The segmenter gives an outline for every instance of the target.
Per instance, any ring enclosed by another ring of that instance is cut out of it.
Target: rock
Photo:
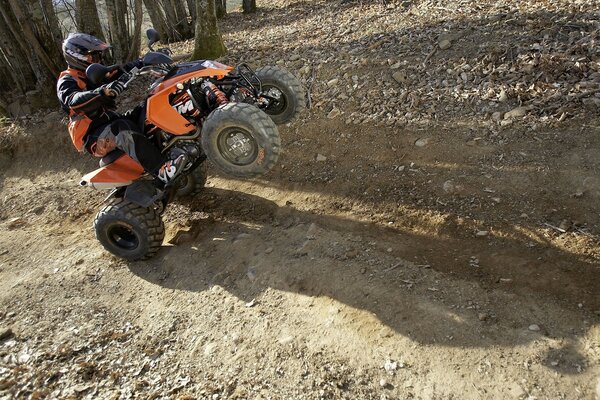
[[[330,119],[334,119],[341,115],[342,114],[341,110],[340,110],[336,107],[335,107],[328,113],[327,118]]]
[[[269,254],[273,252],[273,248],[271,247],[270,247],[265,250],[265,254]]]
[[[529,107],[518,107],[504,114],[504,119],[506,120],[508,119],[522,117],[526,115],[527,113],[531,108]]]
[[[539,325],[535,324],[530,324],[528,328],[530,331],[534,331],[535,332],[540,331],[540,329]]]
[[[417,147],[425,147],[429,142],[429,138],[422,138],[417,140],[416,140],[414,144]]]
[[[7,228],[12,230],[13,229],[21,228],[27,225],[27,221],[25,219],[21,218],[12,218],[8,223]]]
[[[307,231],[306,236],[308,238],[314,238],[318,231],[318,227],[315,223],[311,223]]]
[[[4,341],[13,337],[14,336],[14,332],[9,328],[0,328],[0,341]]]
[[[327,82],[327,86],[330,87],[332,87],[338,84],[339,80],[338,78],[335,78]]]
[[[359,254],[359,251],[355,249],[350,249],[352,250],[347,251],[345,255],[347,259],[352,259],[356,258]]]
[[[486,313],[478,313],[478,317],[479,321],[487,321],[489,319],[489,315]]]
[[[382,378],[379,383],[380,387],[384,388],[388,386],[388,382],[384,379]]]
[[[509,393],[512,398],[518,399],[525,395],[526,394],[525,392],[517,382],[513,382],[509,384],[507,388]]]
[[[502,120],[500,123],[500,125],[504,127],[504,126],[508,126],[512,124],[513,122],[512,118],[507,120]]]
[[[21,117],[24,116],[31,114],[31,109],[29,105],[25,103],[21,100],[17,100],[9,105],[7,110],[10,115],[15,118]]]
[[[402,83],[406,82],[407,78],[406,73],[402,71],[398,71],[393,74],[392,73],[392,78],[398,83],[402,84]]]
[[[56,107],[55,100],[52,96],[48,96],[49,93],[45,93],[39,90],[33,90],[26,93],[26,100],[32,111],[36,111],[41,109],[52,108]]]
[[[387,359],[384,364],[384,368],[388,373],[393,375],[394,371],[396,371],[398,367],[398,363],[394,361]]]
[[[88,390],[92,387],[91,385],[83,384],[78,384],[74,386],[73,385],[72,389],[74,392],[79,394],[84,392]]]
[[[566,219],[565,219],[563,220],[562,220],[558,227],[563,230],[566,231],[570,230],[570,229],[572,226],[573,225],[572,222]]]
[[[300,59],[301,58],[300,55],[296,54],[294,54],[290,56],[289,60],[292,61],[296,61]]]
[[[255,281],[257,275],[256,268],[252,266],[249,266],[247,270],[247,276],[250,281]]]
[[[450,40],[446,39],[442,39],[444,40],[439,41],[438,45],[441,50],[445,50],[451,47],[452,44]]]
[[[323,162],[327,160],[327,157],[321,154],[317,154],[316,159],[316,161],[321,162]]]
[[[502,89],[499,95],[498,100],[498,101],[503,103],[507,101],[508,99],[508,97],[504,89]]]
[[[477,237],[485,237],[489,235],[489,231],[487,231],[481,230],[483,231],[478,231],[476,234]]]
[[[217,347],[217,344],[213,342],[214,343],[209,343],[204,346],[204,355],[208,356],[212,354],[216,351]]]
[[[494,112],[492,115],[492,119],[495,121],[501,121],[503,116],[501,112]]]
[[[282,345],[286,345],[292,343],[294,339],[293,336],[287,335],[289,336],[284,336],[279,338],[278,341],[278,343]]]
[[[442,188],[443,189],[445,193],[450,194],[458,192],[461,189],[460,184],[458,187],[452,180],[448,180],[443,183]]]

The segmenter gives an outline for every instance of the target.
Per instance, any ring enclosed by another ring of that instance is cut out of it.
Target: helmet
[[[85,70],[91,63],[102,63],[102,55],[104,51],[110,47],[108,44],[91,35],[83,33],[71,33],[64,41],[62,45],[63,54],[68,65],[73,68],[80,70]]]

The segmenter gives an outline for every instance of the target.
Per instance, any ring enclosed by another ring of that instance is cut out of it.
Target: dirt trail
[[[528,118],[500,128],[486,124],[489,118],[456,115],[456,119],[374,126],[330,117],[330,106],[317,106],[340,70],[334,61],[321,65],[313,91],[315,107],[292,126],[280,127],[284,152],[276,169],[259,180],[239,181],[212,173],[205,192],[191,201],[174,204],[166,211],[167,239],[158,256],[146,262],[127,263],[108,255],[94,239],[91,224],[105,193],[77,188],[79,177],[94,167],[96,162],[73,153],[57,114],[28,122],[11,157],[3,153],[0,192],[0,329],[0,398],[47,398],[370,399],[526,399],[600,399],[600,262],[599,180],[600,118],[587,108],[583,117],[548,123]],[[297,13],[298,23],[266,28],[283,38],[287,28],[301,32],[282,41],[283,49],[311,30],[301,28],[312,5],[322,7],[323,19],[331,16],[324,2],[301,2],[284,9],[285,2],[277,2],[262,15],[270,19],[285,11]],[[244,41],[239,36],[255,22],[235,13],[224,24],[233,59],[253,49],[255,35]],[[300,76],[302,65],[288,61],[289,53],[256,57],[264,65],[276,58]],[[379,3],[360,9],[360,18],[375,18],[385,7]],[[340,99],[336,104],[347,116],[358,109]],[[379,65],[365,65],[355,73],[365,76]]]

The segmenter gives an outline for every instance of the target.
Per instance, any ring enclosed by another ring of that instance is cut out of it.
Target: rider
[[[110,46],[94,36],[83,33],[71,33],[62,44],[63,54],[68,65],[68,69],[62,72],[57,83],[57,94],[62,107],[70,115],[69,132],[74,145],[80,151],[86,150],[95,156],[102,157],[115,149],[120,149],[142,165],[145,170],[165,183],[169,183],[182,172],[187,161],[185,156],[181,155],[171,160],[166,160],[157,146],[142,134],[140,127],[144,127],[144,121],[139,119],[145,115],[141,106],[123,115],[114,111],[116,107],[115,99],[125,88],[122,77],[124,72],[118,70],[107,76],[105,84],[95,85],[87,81],[85,70],[91,63],[103,63],[103,54]],[[125,71],[129,72],[134,68],[143,66],[140,59],[124,65]]]

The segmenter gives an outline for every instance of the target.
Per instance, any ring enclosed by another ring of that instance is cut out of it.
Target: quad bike
[[[168,203],[176,197],[193,196],[201,191],[207,179],[206,159],[223,172],[236,177],[249,178],[264,174],[274,166],[280,154],[280,138],[276,124],[288,123],[304,109],[304,92],[300,83],[292,74],[281,68],[268,66],[254,72],[245,63],[233,68],[214,61],[202,60],[173,65],[170,49],[153,50],[151,46],[159,40],[158,32],[150,28],[148,35],[150,52],[143,57],[143,67],[133,69],[121,77],[126,86],[139,76],[150,75],[155,78],[145,102],[145,120],[144,133],[168,156],[185,154],[189,162],[173,184],[165,186],[145,172],[139,164],[120,150],[114,150],[101,159],[100,168],[84,176],[79,184],[99,189],[113,189],[94,220],[95,236],[109,252],[124,259],[135,260],[150,258],[159,250],[164,237],[164,227],[161,215]],[[91,64],[85,72],[91,83],[100,83],[110,72],[122,67]]]

